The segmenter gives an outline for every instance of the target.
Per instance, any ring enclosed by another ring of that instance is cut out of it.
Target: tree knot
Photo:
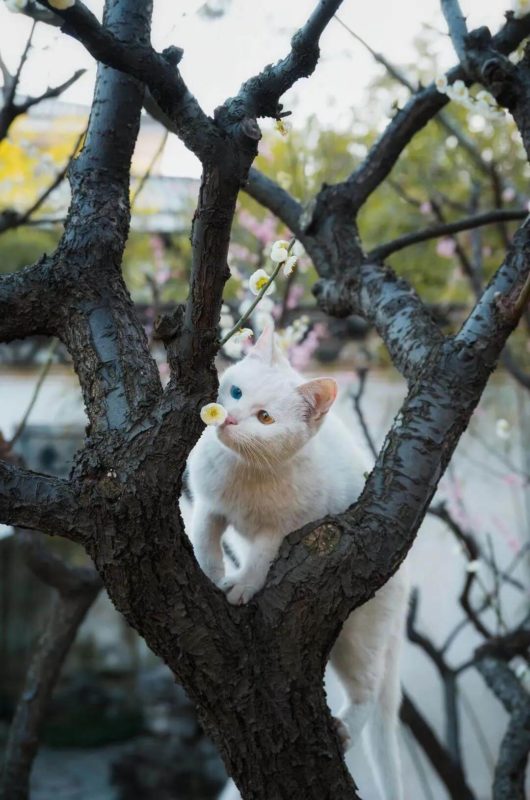
[[[324,556],[335,550],[340,539],[340,533],[335,524],[325,523],[320,525],[310,533],[303,539],[303,543],[308,550],[317,555]]]

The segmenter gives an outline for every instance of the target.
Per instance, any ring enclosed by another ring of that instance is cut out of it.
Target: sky
[[[208,20],[196,12],[204,0],[154,0],[152,44],[160,50],[172,44],[184,48],[181,72],[190,90],[196,95],[205,111],[210,113],[228,97],[234,95],[243,81],[288,53],[290,37],[314,8],[315,0],[231,0],[228,12],[221,18]],[[284,107],[293,111],[292,124],[300,126],[309,115],[316,113],[325,124],[335,127],[346,126],[353,110],[371,101],[366,86],[381,69],[366,51],[333,19],[321,39],[321,59],[314,74],[308,79],[301,80],[284,98]],[[344,0],[339,15],[345,23],[396,64],[408,63],[415,58],[414,39],[426,24],[437,31],[434,48],[444,69],[453,66],[455,60],[437,0]],[[63,81],[77,68],[86,67],[88,73],[62,96],[70,102],[90,104],[95,75],[95,64],[82,46],[55,28],[39,24],[32,53],[21,83],[21,91],[34,94]],[[11,13],[0,0],[0,52],[10,68],[15,68],[31,24],[23,15]],[[502,23],[504,13],[510,6],[510,0],[460,0],[470,28],[487,24],[494,33]],[[164,153],[161,170],[167,174],[196,177],[200,174],[199,161],[172,135]],[[87,0],[86,5],[100,18],[102,0]],[[270,121],[263,121],[262,128],[270,127]]]

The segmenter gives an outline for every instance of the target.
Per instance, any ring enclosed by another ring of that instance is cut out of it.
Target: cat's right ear
[[[269,366],[284,367],[289,366],[288,360],[282,352],[276,337],[273,324],[268,323],[264,328],[257,340],[254,346],[249,352],[247,357],[259,359]]]
[[[309,407],[310,411],[310,419],[314,421],[318,421],[328,412],[336,398],[338,390],[337,384],[335,380],[331,378],[319,378],[307,382],[297,387],[297,391],[301,394]]]
[[[271,365],[273,361],[274,345],[274,326],[270,324],[266,324],[262,332],[258,338],[255,344],[249,352],[248,357],[257,358],[263,361],[269,365]]]

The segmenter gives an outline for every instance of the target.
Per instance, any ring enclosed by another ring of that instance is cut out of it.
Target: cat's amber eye
[[[267,424],[266,425],[274,423],[274,419],[266,410],[262,409],[263,410],[258,411],[257,416],[258,420],[263,424]]]

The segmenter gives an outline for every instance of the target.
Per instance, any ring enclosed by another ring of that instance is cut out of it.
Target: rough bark
[[[186,459],[202,430],[198,409],[215,395],[216,328],[227,271],[226,254],[238,190],[247,180],[260,135],[256,117],[281,115],[280,95],[317,64],[319,35],[340,3],[322,0],[293,41],[290,55],[249,81],[209,119],[186,88],[176,66],[182,52],[156,53],[149,44],[150,2],[140,6],[132,0],[108,0],[102,26],[79,1],[62,13],[64,31],[80,40],[101,63],[86,145],[72,172],[72,203],[59,249],[46,263],[61,293],[45,277],[42,326],[51,326],[72,353],[90,419],[89,436],[67,483],[3,466],[0,470],[0,519],[70,536],[81,542],[92,557],[114,604],[170,667],[196,703],[204,727],[216,743],[245,800],[356,798],[325,703],[322,681],[326,660],[344,619],[391,577],[409,550],[438,483],[508,338],[521,314],[530,268],[528,224],[523,225],[509,254],[456,338],[444,338],[413,290],[388,267],[366,260],[353,215],[385,176],[414,134],[448,101],[432,87],[419,91],[395,118],[360,168],[345,183],[325,188],[299,218],[300,234],[324,280],[317,289],[323,305],[336,314],[356,310],[375,324],[397,366],[406,374],[410,389],[358,502],[339,516],[315,522],[288,536],[263,591],[246,607],[233,608],[200,571],[184,533],[176,504]],[[128,174],[144,93],[141,80],[184,141],[202,158],[203,176],[193,230],[193,265],[188,302],[161,325],[172,376],[164,393],[119,269],[129,223]],[[13,321],[0,324],[3,339],[25,332],[32,280],[42,267],[38,265],[18,279],[0,279],[0,303],[25,294]],[[523,38],[529,25],[508,23],[491,45],[506,53]],[[276,209],[294,221],[297,206],[275,191]],[[272,187],[253,175],[264,198]],[[62,304],[53,316],[49,310],[60,295]]]

